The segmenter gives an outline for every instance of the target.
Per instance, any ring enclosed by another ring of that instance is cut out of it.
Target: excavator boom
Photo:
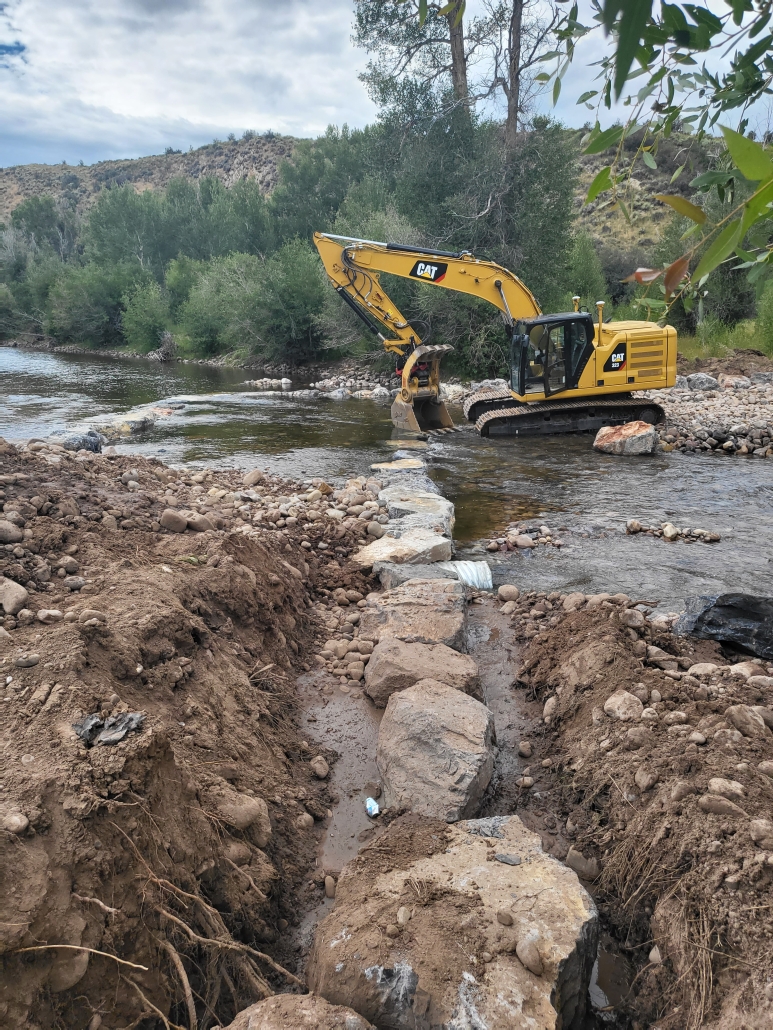
[[[412,433],[453,428],[453,423],[440,397],[439,365],[443,356],[453,350],[452,346],[424,344],[416,331],[381,287],[379,273],[384,272],[482,298],[498,308],[509,326],[515,319],[539,316],[540,310],[531,292],[513,273],[495,263],[477,259],[467,252],[446,252],[319,233],[314,233],[314,241],[333,287],[381,341],[386,350],[396,354],[402,361],[401,390],[392,407],[392,420],[397,429]]]

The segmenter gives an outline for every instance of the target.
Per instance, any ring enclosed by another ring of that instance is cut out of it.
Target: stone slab
[[[405,530],[398,538],[386,535],[365,546],[353,555],[351,560],[360,568],[365,570],[370,569],[378,562],[389,562],[397,564],[423,564],[448,560],[452,557],[453,547],[451,540],[431,529],[420,527]]]
[[[442,644],[407,643],[396,639],[387,638],[375,646],[365,671],[365,691],[378,707],[385,707],[392,694],[406,689],[425,679],[435,679],[465,693],[480,697],[480,678],[477,663],[467,655],[463,655]]]
[[[369,600],[361,612],[360,635],[366,639],[382,640],[388,637],[409,636],[422,643],[442,643],[460,652],[466,652],[467,632],[467,615],[464,586],[456,580],[412,579]]]

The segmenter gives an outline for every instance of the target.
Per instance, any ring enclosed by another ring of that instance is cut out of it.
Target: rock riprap
[[[335,909],[319,924],[307,969],[310,988],[333,1003],[349,1005],[378,1027],[428,1029],[442,1026],[488,1030],[567,1030],[581,1024],[597,945],[598,927],[595,906],[573,872],[542,851],[540,838],[513,816],[460,822],[450,827],[435,821],[417,822],[408,817],[396,820],[380,838],[378,854],[365,852],[345,867],[338,881]]]
[[[385,806],[410,810],[416,813],[451,822],[474,815],[491,777],[494,761],[494,717],[486,706],[451,686],[431,679],[426,679],[390,697],[379,731],[376,760],[383,784]]]
[[[464,586],[456,580],[427,580],[413,579],[383,593],[369,595],[360,617],[360,636],[380,642],[386,638],[409,637],[422,643],[442,643],[460,652],[466,651],[467,613]]]
[[[404,690],[425,679],[435,679],[465,693],[475,695],[480,693],[480,680],[478,666],[472,658],[461,654],[442,644],[409,643],[393,638],[387,638],[374,647],[365,674],[365,691],[378,707],[385,707],[392,694]]]

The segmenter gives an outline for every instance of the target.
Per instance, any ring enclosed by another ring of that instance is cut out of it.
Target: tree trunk
[[[515,151],[517,139],[519,110],[520,102],[520,78],[521,70],[520,66],[522,23],[524,0],[512,0],[512,10],[509,28],[509,57],[508,72],[507,115],[505,131],[505,139],[506,151],[508,155]]]
[[[464,42],[464,30],[463,19],[459,18],[457,24],[458,5],[446,15],[449,27],[452,67],[452,81],[454,93],[456,100],[466,105],[468,101],[468,89],[466,60]]]

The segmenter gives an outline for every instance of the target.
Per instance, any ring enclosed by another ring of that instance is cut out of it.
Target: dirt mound
[[[553,849],[581,874],[595,880],[594,893],[607,928],[620,941],[639,970],[622,1009],[631,1017],[667,1030],[704,1026],[733,1027],[770,1025],[772,1000],[768,986],[773,968],[769,947],[773,918],[769,902],[773,871],[773,824],[769,823],[773,798],[773,736],[771,732],[773,691],[755,676],[747,682],[748,668],[734,670],[715,644],[676,638],[622,603],[602,602],[591,610],[563,612],[557,601],[552,626],[533,639],[524,658],[519,683],[543,704],[548,724],[536,763],[547,754],[553,767],[552,807]],[[521,798],[523,809],[541,811],[546,800]],[[705,665],[692,676],[686,671],[700,661]],[[537,596],[524,606],[545,603]]]
[[[0,709],[3,775],[0,787],[0,948],[5,966],[0,993],[0,1024],[15,1027],[117,1027],[187,1023],[195,1008],[199,1028],[228,1023],[240,1010],[278,989],[294,989],[295,956],[283,931],[298,918],[296,891],[316,849],[315,823],[324,817],[332,798],[308,766],[313,755],[296,726],[293,680],[319,627],[320,599],[337,586],[369,588],[330,554],[299,546],[311,529],[300,520],[242,533],[219,530],[177,533],[159,532],[158,516],[170,502],[160,492],[174,486],[178,503],[189,500],[194,483],[154,462],[137,459],[37,454],[2,445],[0,474],[4,524],[21,528],[23,540],[0,545],[0,580],[21,603],[8,603],[0,637],[0,668],[6,686]],[[223,507],[206,509],[213,524],[245,529],[232,506],[237,473],[203,481]],[[353,543],[350,529],[318,522],[317,543],[327,538],[344,559]],[[260,484],[266,502],[291,488],[277,480]],[[140,490],[120,480],[127,469],[138,475]],[[116,743],[100,743],[97,734],[111,730]]]
[[[687,375],[697,372],[703,372],[716,377],[721,374],[750,376],[755,373],[773,372],[773,359],[759,351],[749,348],[736,348],[732,353],[725,357],[719,358],[714,357],[687,359],[680,353],[677,358],[677,366],[679,374]]]

